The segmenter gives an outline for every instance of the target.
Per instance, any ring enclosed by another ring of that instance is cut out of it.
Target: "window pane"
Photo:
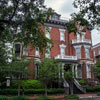
[[[15,44],[15,53],[20,53],[20,44]]]
[[[65,41],[64,32],[65,31],[60,31],[60,39],[61,41]]]
[[[86,57],[87,58],[89,58],[89,49],[87,48],[85,49]]]
[[[27,46],[24,46],[23,51],[23,55],[28,55],[28,50]]]
[[[37,48],[36,47],[35,56],[39,56],[39,49]]]
[[[79,59],[81,56],[80,48],[76,48],[76,54]]]
[[[78,66],[77,69],[78,78],[82,78],[82,67],[80,66]]]
[[[61,55],[65,55],[65,49],[63,48],[61,48]]]
[[[89,65],[87,65],[87,78],[91,78],[91,66]]]

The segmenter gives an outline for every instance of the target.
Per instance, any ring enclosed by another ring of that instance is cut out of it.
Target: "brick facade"
[[[90,30],[88,30],[85,26],[85,32],[84,32],[80,35],[78,36],[73,33],[71,33],[69,34],[66,27],[66,20],[65,22],[61,20],[60,21],[60,17],[59,20],[50,19],[50,20],[45,23],[46,27],[47,25],[49,29],[50,27],[49,34],[50,38],[53,42],[53,47],[52,47],[49,55],[51,55],[47,58],[56,59],[57,59],[64,64],[64,67],[66,67],[66,65],[70,65],[73,64],[73,68],[76,74],[75,78],[76,77],[78,79],[82,79],[86,78],[92,81],[94,80],[94,78],[92,70],[93,64],[94,64],[93,59],[93,52],[91,48],[92,46],[91,38],[91,34]],[[37,55],[36,57],[36,49],[33,50],[32,51],[30,46],[28,46],[28,57],[29,59],[34,58],[36,60],[41,60],[44,56],[39,53],[38,57]],[[34,65],[36,64],[30,64],[29,68],[33,69],[37,69],[38,68]],[[61,39],[61,35],[62,35],[62,39],[64,34],[64,38],[62,41]],[[45,30],[45,28],[42,29]],[[38,52],[37,53],[38,55]],[[79,56],[81,57],[78,57]]]

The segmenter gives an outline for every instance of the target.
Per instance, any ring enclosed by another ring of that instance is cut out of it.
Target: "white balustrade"
[[[62,55],[58,55],[54,58],[56,59],[60,59],[71,60],[77,60],[77,56],[68,56]]]
[[[87,39],[83,40],[72,40],[72,44],[79,43],[87,43],[91,44],[91,40]]]

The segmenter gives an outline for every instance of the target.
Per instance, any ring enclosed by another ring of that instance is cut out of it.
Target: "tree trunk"
[[[70,83],[70,92],[72,96],[73,93],[73,83]]]
[[[45,84],[45,96],[47,96],[47,84]]]
[[[20,94],[21,82],[20,76],[19,74],[18,83],[18,96],[20,96]]]

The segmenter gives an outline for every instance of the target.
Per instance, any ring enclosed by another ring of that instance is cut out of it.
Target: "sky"
[[[68,20],[70,18],[70,14],[76,12],[78,12],[78,9],[75,9],[72,4],[74,0],[45,0],[45,4],[47,7],[51,7],[53,9],[59,14],[61,14],[62,17],[61,18]],[[98,43],[100,43],[100,32],[98,32],[95,28],[92,32],[91,30],[92,41],[92,45],[94,45]]]

